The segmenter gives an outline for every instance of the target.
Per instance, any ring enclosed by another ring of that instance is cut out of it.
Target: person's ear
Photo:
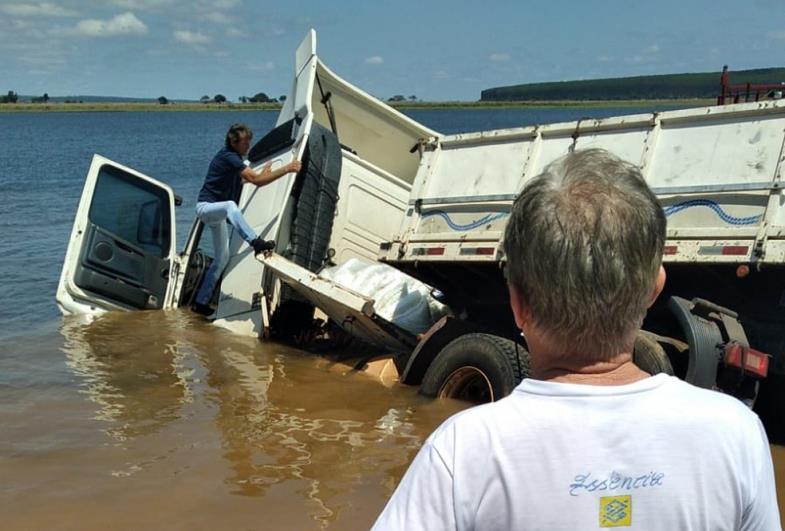
[[[664,288],[666,280],[666,273],[664,267],[660,265],[657,275],[655,279],[655,284],[649,302],[648,307],[652,306]]]
[[[511,307],[517,327],[521,330],[524,328],[525,324],[531,320],[531,313],[528,306],[525,302],[518,288],[512,284],[508,284],[508,288],[510,297],[510,303]]]

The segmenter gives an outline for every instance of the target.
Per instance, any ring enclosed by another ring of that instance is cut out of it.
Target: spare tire
[[[340,145],[334,133],[314,122],[310,130],[308,141],[303,157],[301,169],[296,178],[292,193],[295,202],[288,245],[282,254],[294,263],[316,273],[323,265],[327,257],[338,198],[338,189],[342,166],[342,155]],[[290,339],[311,324],[314,307],[290,287],[285,285],[281,289],[281,302],[272,319],[272,327],[275,335],[283,339]]]
[[[511,393],[521,380],[529,376],[530,364],[529,354],[523,347],[508,339],[488,334],[475,333],[461,336],[453,340],[442,349],[427,369],[420,388],[420,393],[427,396],[442,398],[453,398],[478,403],[495,401]]]
[[[292,261],[309,270],[315,272],[323,265],[326,257],[337,205],[339,184],[342,166],[341,149],[336,136],[330,131],[315,123],[311,127],[307,146],[302,161],[302,168],[298,175],[293,191],[296,203],[291,224],[291,235],[289,248],[287,253]]]
[[[639,368],[652,375],[663,373],[670,375],[674,375],[674,371],[670,360],[661,345],[652,337],[642,330],[636,336],[633,352],[633,361]]]

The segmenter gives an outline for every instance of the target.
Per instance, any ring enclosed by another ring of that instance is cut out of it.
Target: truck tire
[[[489,334],[473,333],[458,337],[444,347],[427,369],[420,388],[420,393],[427,396],[441,398],[452,398],[479,403],[495,401],[509,394],[521,380],[529,375],[529,354],[524,348],[510,340]]]
[[[313,272],[317,271],[324,263],[332,230],[338,198],[338,188],[341,172],[342,160],[341,149],[336,136],[331,131],[313,123],[303,159],[301,171],[293,191],[296,198],[296,206],[291,226],[291,236],[289,254],[290,259],[297,264]]]
[[[655,339],[644,333],[639,332],[635,341],[633,353],[633,361],[639,368],[652,375],[663,373],[670,375],[674,375],[674,371],[670,360],[661,345]]]
[[[317,272],[326,260],[338,199],[337,192],[341,174],[342,162],[341,148],[336,136],[330,131],[314,123],[311,128],[307,146],[303,156],[302,166],[292,191],[296,205],[291,223],[289,246],[282,254],[295,263],[313,272]],[[273,334],[282,339],[290,339],[312,324],[314,307],[289,286],[283,286],[281,292],[281,303],[272,320]]]

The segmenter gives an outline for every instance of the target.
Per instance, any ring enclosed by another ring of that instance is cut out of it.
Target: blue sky
[[[294,49],[310,27],[317,29],[319,55],[336,73],[374,95],[385,98],[398,94],[429,100],[477,100],[483,88],[519,83],[695,71],[719,71],[724,63],[734,69],[785,66],[785,2],[781,0],[686,0],[516,1],[453,1],[431,0],[386,2],[293,0],[276,2],[240,0],[54,0],[44,1],[0,0],[0,93],[11,89],[21,94],[96,95],[189,99],[222,93],[232,100],[262,91],[273,97],[287,93],[293,73]]]

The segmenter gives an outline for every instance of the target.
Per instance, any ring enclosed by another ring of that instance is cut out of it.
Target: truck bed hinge
[[[584,118],[577,120],[575,128],[571,136],[572,140],[571,144],[568,148],[568,152],[571,153],[575,151],[577,145],[577,141],[580,135],[580,127],[581,123],[584,119]]]
[[[418,152],[421,158],[425,150],[431,151],[435,149],[438,143],[432,138],[419,138],[415,144],[409,149],[409,153],[413,153]]]
[[[752,253],[752,261],[756,263],[758,270],[760,267],[760,262],[765,258],[765,250],[768,237],[768,222],[763,221],[760,226],[756,235]]]

